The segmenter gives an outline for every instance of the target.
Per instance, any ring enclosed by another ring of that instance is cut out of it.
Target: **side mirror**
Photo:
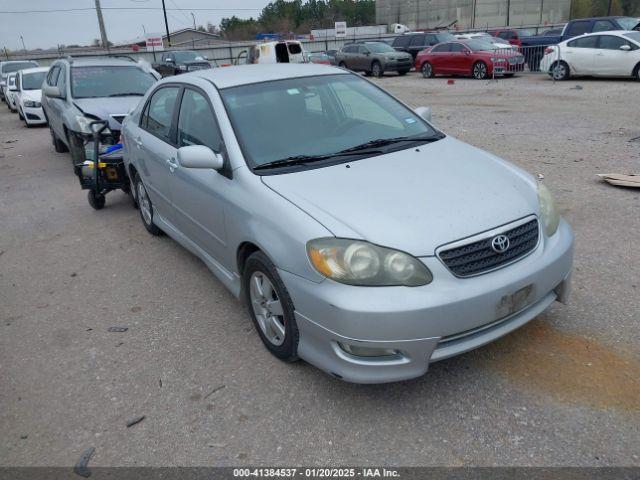
[[[423,107],[418,107],[414,110],[416,114],[417,114],[422,118],[428,122],[431,122],[432,116],[432,112],[430,107],[426,107],[422,106]]]
[[[167,58],[166,61],[166,63],[175,63],[175,60],[172,58]]]
[[[214,152],[208,147],[201,145],[192,145],[179,148],[177,152],[177,158],[180,165],[186,168],[209,169],[219,170],[223,167],[224,161],[222,155]]]
[[[43,89],[43,94],[48,97],[53,98],[57,98],[64,99],[65,97],[64,93],[61,91],[59,87],[55,86],[46,85]]]
[[[14,86],[9,87],[9,91],[16,92],[20,90],[16,87],[18,86],[12,85]]]
[[[630,46],[625,44],[620,46],[620,50],[625,51],[630,51],[631,49],[631,47]]]

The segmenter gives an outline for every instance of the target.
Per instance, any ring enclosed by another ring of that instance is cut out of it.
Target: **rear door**
[[[567,47],[561,48],[561,55],[569,64],[573,73],[588,75],[593,74],[596,54],[598,52],[597,48],[598,36],[595,35],[578,38],[567,43]]]
[[[171,206],[170,182],[176,159],[176,135],[174,126],[177,113],[177,105],[181,87],[176,84],[159,87],[151,96],[142,112],[138,127],[133,129],[132,134],[133,145],[130,145],[132,152],[132,157],[137,158],[138,169],[157,212],[165,220],[172,224],[176,221]]]
[[[595,59],[593,71],[593,75],[614,76],[630,76],[638,60],[637,52],[638,48],[635,44],[633,44],[618,36],[610,35],[598,35],[598,48],[595,54]],[[625,45],[629,47],[629,50],[620,50]]]
[[[439,74],[446,73],[453,73],[452,68],[450,63],[450,59],[451,43],[445,43],[434,46],[431,50],[431,63],[434,68],[434,72]]]
[[[180,166],[173,171],[171,181],[171,194],[176,216],[176,227],[185,235],[209,255],[221,262],[225,258],[226,236],[224,225],[224,215],[225,193],[231,181],[228,177],[212,169],[185,168]],[[196,87],[190,86],[185,88],[182,98],[177,123],[177,147],[196,145],[203,145],[220,154],[224,145],[213,108],[205,92]]]

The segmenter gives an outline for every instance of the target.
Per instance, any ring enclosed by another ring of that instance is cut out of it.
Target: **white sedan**
[[[540,65],[541,71],[545,71],[556,80],[565,80],[573,76],[635,77],[640,81],[640,31],[610,31],[584,35],[547,48]]]
[[[41,88],[48,71],[50,67],[38,67],[19,71],[17,75],[16,84],[16,91],[12,92],[17,104],[18,113],[27,126],[46,124],[47,121],[42,108],[41,101],[42,92]]]

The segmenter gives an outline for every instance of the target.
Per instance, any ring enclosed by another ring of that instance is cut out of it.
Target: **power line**
[[[1,14],[50,13],[70,12],[81,11],[94,11],[95,7],[81,7],[79,8],[58,9],[40,10],[5,11],[0,11]],[[261,8],[168,8],[165,10],[182,11],[247,11],[261,11]],[[148,10],[163,10],[159,7],[102,7],[101,10],[137,10],[141,11]]]

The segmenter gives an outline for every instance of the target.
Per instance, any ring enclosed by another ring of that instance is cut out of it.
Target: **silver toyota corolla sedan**
[[[566,302],[569,294],[574,239],[569,225],[560,217],[550,192],[531,175],[497,157],[447,136],[432,125],[428,108],[413,110],[366,79],[338,68],[312,64],[255,65],[198,71],[157,82],[123,124],[125,160],[145,228],[152,234],[164,232],[202,259],[227,288],[247,302],[249,313],[266,348],[283,360],[303,359],[337,377],[352,382],[374,383],[396,381],[424,375],[430,363],[474,349],[514,330],[536,317],[555,301]]]

